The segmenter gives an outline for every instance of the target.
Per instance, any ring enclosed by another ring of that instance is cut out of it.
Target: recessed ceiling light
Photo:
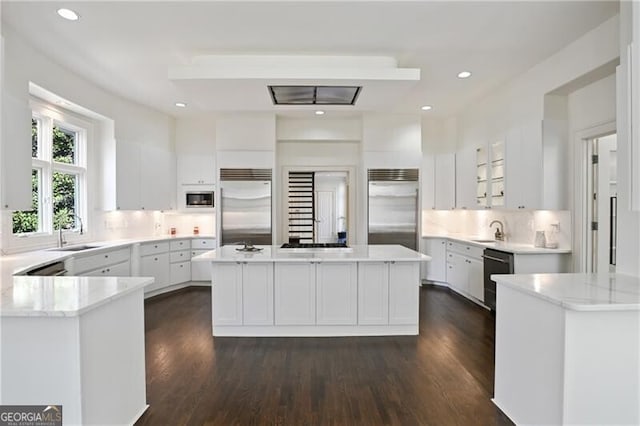
[[[187,104],[183,102],[176,102],[175,105],[177,107],[183,108],[187,106]]]
[[[61,8],[57,10],[58,15],[65,19],[72,21],[75,21],[79,19],[79,15],[74,11],[70,9],[65,8]]]
[[[471,72],[467,71],[463,71],[457,74],[458,78],[465,79],[465,78],[469,78],[472,74]]]
[[[315,111],[315,114],[318,115],[324,115],[325,113],[325,112],[321,110],[319,110]]]
[[[432,109],[432,106],[428,105],[425,105],[420,108],[424,111],[427,111]]]

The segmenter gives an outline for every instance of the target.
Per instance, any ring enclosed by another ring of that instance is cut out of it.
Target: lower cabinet
[[[316,318],[316,264],[308,262],[284,263],[275,264],[275,325],[311,325],[315,324]]]
[[[323,325],[355,325],[357,322],[357,293],[358,289],[357,270],[357,264],[353,262],[347,263],[332,263],[316,264],[316,314],[317,312],[316,324]]]
[[[393,261],[384,261],[380,262],[373,262],[359,263],[358,280],[358,324],[380,325],[387,324],[416,324],[418,320],[419,300],[419,265],[415,263],[397,263]]]
[[[428,281],[441,282],[446,282],[447,278],[446,255],[446,240],[442,238],[423,238],[423,253],[431,257],[431,261],[422,263],[422,267],[426,272],[421,276]]]
[[[98,276],[121,277],[126,277],[131,275],[131,262],[128,260],[115,264],[84,272],[78,275],[87,276]]]
[[[191,281],[211,281],[211,264],[208,262],[191,262]],[[191,258],[204,253],[209,250],[191,250]]]
[[[448,284],[455,290],[466,296],[470,296],[482,302],[484,301],[484,282],[482,253],[483,249],[479,247],[475,246],[449,242],[447,252],[447,261],[446,279]]]
[[[273,291],[273,263],[268,262],[262,263],[234,262],[236,263],[220,263],[213,266],[212,281],[212,306],[213,324],[218,325],[273,325],[274,321]]]
[[[145,294],[169,285],[170,279],[170,264],[169,251],[170,247],[169,242],[154,242],[150,243],[141,244],[139,249],[140,255],[140,276],[150,276],[154,278],[154,283],[145,287]]]

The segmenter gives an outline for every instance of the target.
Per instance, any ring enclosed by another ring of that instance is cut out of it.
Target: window
[[[82,217],[86,211],[86,148],[87,126],[75,117],[49,108],[36,102],[32,102],[33,113],[31,121],[32,171],[32,209],[13,213],[13,234],[49,234],[58,229],[80,229]]]

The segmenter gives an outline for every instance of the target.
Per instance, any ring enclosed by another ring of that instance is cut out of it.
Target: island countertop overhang
[[[253,252],[244,252],[236,250],[241,246],[233,245],[227,245],[211,251],[206,252],[192,258],[192,261],[223,263],[228,262],[381,262],[385,261],[400,262],[421,262],[430,261],[431,257],[398,245],[355,245],[345,249],[283,249],[276,245],[255,246],[261,250]]]

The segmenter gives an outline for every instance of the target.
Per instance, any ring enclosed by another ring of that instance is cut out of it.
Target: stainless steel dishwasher
[[[484,263],[484,302],[492,311],[496,311],[496,283],[490,278],[492,274],[514,274],[514,258],[512,253],[486,248],[483,254]]]

